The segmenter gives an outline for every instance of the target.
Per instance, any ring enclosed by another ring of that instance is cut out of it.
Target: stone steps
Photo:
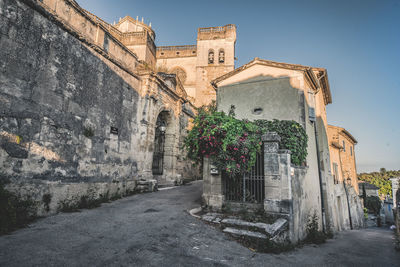
[[[285,218],[278,218],[273,224],[269,224],[261,222],[251,222],[247,221],[234,217],[228,217],[224,218],[224,215],[219,213],[208,213],[201,216],[201,219],[208,222],[220,225],[224,232],[237,236],[243,236],[263,239],[267,239],[274,240],[283,232],[287,230],[288,222]]]
[[[231,234],[237,236],[245,236],[255,238],[266,239],[268,238],[267,235],[257,232],[246,230],[234,228],[229,227],[225,227],[227,228],[223,229],[223,232]]]
[[[138,180],[135,189],[140,192],[150,192],[157,191],[158,189],[158,185],[157,180],[156,180],[150,179],[152,180]]]

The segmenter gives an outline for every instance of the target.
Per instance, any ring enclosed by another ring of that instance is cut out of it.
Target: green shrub
[[[204,157],[212,158],[219,169],[223,170],[232,175],[242,173],[248,170],[255,163],[256,157],[256,153],[260,151],[261,145],[260,131],[256,125],[248,121],[239,120],[227,115],[223,112],[212,112],[210,113],[200,110],[194,121],[194,125],[185,140],[184,144],[188,152],[188,157],[198,163],[200,163]]]
[[[308,222],[306,230],[307,231],[307,235],[305,241],[307,243],[320,244],[325,242],[328,237],[325,233],[319,230],[319,222],[318,224],[319,218],[315,211],[314,214],[310,216]]]
[[[307,153],[307,145],[308,137],[303,127],[294,121],[286,121],[274,120],[272,121],[260,120],[253,122],[246,120],[239,120],[234,117],[234,106],[227,116],[224,112],[219,112],[215,111],[215,105],[207,108],[203,107],[198,110],[198,114],[193,121],[193,127],[189,132],[184,142],[184,146],[188,153],[188,157],[197,163],[201,163],[204,157],[211,158],[213,163],[221,170],[225,171],[232,176],[248,171],[255,163],[257,154],[261,149],[262,145],[261,138],[262,134],[268,132],[277,132],[281,139],[280,149],[287,149],[291,151],[291,160],[294,165],[302,165],[306,159]]]
[[[367,208],[369,213],[374,213],[372,214],[378,215],[380,211],[382,203],[379,197],[375,196],[367,196],[366,199],[365,203],[365,207]]]
[[[280,149],[287,149],[291,151],[291,162],[295,165],[299,166],[303,164],[307,156],[307,147],[308,137],[304,129],[301,125],[294,121],[280,120],[276,120],[271,121],[263,120],[256,120],[254,123],[261,128],[263,133],[270,132],[276,132],[281,138]]]
[[[45,209],[48,213],[50,210],[50,204],[52,196],[49,194],[44,194],[42,198],[42,202],[44,203]]]
[[[94,130],[92,128],[88,127],[86,129],[85,127],[83,133],[85,137],[90,138],[94,136]]]
[[[14,230],[22,227],[30,223],[35,219],[36,211],[36,203],[29,199],[22,199],[13,193],[5,189],[3,184],[0,183],[0,235],[10,232]]]

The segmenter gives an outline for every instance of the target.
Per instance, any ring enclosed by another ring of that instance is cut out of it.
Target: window
[[[350,146],[350,151],[352,157],[353,155],[353,148],[354,147]]]
[[[219,52],[219,54],[218,59],[219,63],[224,63],[225,57],[224,51],[222,48]]]
[[[342,141],[343,145],[343,151],[346,152],[345,143],[345,141]]]
[[[213,64],[214,62],[214,51],[212,50],[210,50],[208,54],[208,64]]]
[[[333,175],[334,183],[337,184],[339,183],[338,172],[338,165],[335,163],[333,163]]]

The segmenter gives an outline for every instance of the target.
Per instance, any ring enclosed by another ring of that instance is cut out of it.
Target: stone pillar
[[[392,183],[393,203],[394,218],[397,232],[398,235],[400,235],[400,198],[399,200],[400,194],[400,177],[396,177],[398,178],[394,178],[390,179]]]
[[[279,143],[281,139],[278,134],[274,132],[271,132],[263,135],[262,139],[264,143],[264,168],[265,190],[264,208],[267,213],[289,215],[291,211],[291,191],[290,158],[290,151],[286,150],[279,150]]]
[[[211,174],[211,164],[209,158],[203,158],[203,193],[202,197],[205,204],[215,210],[220,210],[224,201],[224,196],[223,191],[222,180],[220,171],[218,171],[218,174]]]
[[[400,201],[400,199],[397,199],[396,196],[397,190],[399,190],[400,188],[400,177],[396,177],[398,178],[394,178],[390,179],[392,183],[392,189],[393,203],[393,207],[394,209],[400,206],[398,204]]]

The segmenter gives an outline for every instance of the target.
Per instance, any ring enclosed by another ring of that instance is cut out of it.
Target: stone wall
[[[157,116],[163,111],[167,112],[171,119],[168,126],[170,137],[169,165],[161,181],[172,184],[176,178],[193,174],[190,163],[184,160],[180,146],[193,113],[191,103],[185,103],[185,93],[179,88],[167,85],[160,76],[153,73],[139,74],[136,69],[138,62],[135,55],[110,35],[107,31],[87,17],[73,1],[0,0],[0,99],[0,178],[2,182],[9,180],[8,189],[41,202],[43,195],[51,195],[50,213],[56,212],[63,205],[77,203],[82,197],[97,198],[126,195],[135,189],[137,179],[152,179],[151,166],[154,141],[154,132]],[[42,204],[38,209],[39,215],[47,212]]]

